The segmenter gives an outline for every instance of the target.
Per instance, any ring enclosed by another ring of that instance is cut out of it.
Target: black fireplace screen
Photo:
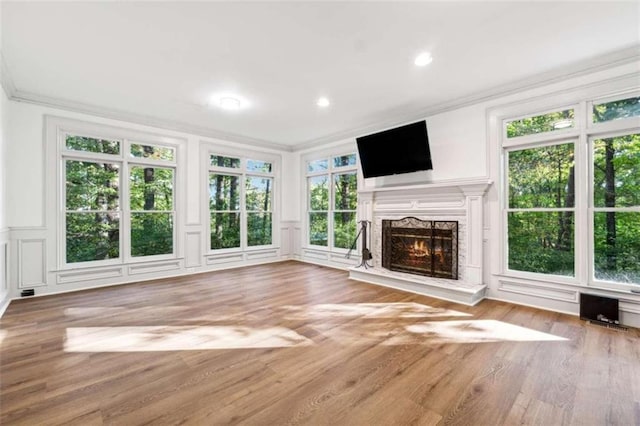
[[[382,220],[382,266],[391,270],[433,277],[453,279],[458,279],[458,221],[425,221],[412,217],[407,217],[399,220]]]

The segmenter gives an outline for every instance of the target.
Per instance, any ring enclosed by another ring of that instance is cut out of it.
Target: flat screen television
[[[365,178],[407,173],[433,169],[430,152],[426,121],[417,122],[366,136],[356,138],[361,166]]]
[[[612,324],[619,324],[619,304],[618,299],[609,298],[595,295],[580,293],[580,318],[586,320],[596,321],[596,322]]]

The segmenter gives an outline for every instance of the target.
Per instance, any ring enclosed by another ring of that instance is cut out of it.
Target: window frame
[[[303,191],[305,203],[304,206],[304,233],[303,231],[304,239],[303,246],[312,249],[346,254],[349,250],[348,248],[335,247],[335,237],[334,214],[342,212],[355,212],[356,226],[357,233],[358,211],[358,204],[356,200],[356,209],[352,210],[335,210],[335,176],[345,174],[354,174],[356,178],[356,194],[361,185],[361,180],[358,166],[359,162],[357,153],[355,149],[343,149],[329,152],[325,152],[307,155],[302,158],[302,164],[304,180]],[[311,210],[311,203],[309,186],[310,178],[327,175],[328,191],[328,210]],[[325,213],[327,216],[327,246],[311,244],[310,239],[310,213]],[[334,166],[334,158],[355,155],[355,163],[351,165],[340,166],[338,167]],[[309,163],[322,160],[326,160],[328,165],[327,170],[309,171]]]
[[[592,123],[593,105],[640,96],[640,90],[621,90],[602,96],[594,96],[588,91],[569,101],[549,106],[550,102],[538,99],[532,103],[543,107],[527,109],[527,103],[509,109],[516,113],[496,116],[495,121],[499,129],[497,134],[500,165],[500,217],[499,221],[500,237],[500,276],[571,285],[582,287],[618,291],[628,291],[639,287],[635,284],[599,280],[595,278],[594,227],[594,211],[599,209],[593,207],[594,188],[593,183],[593,141],[604,138],[640,133],[640,117],[631,117],[600,123]],[[575,192],[574,240],[575,254],[574,277],[514,270],[508,269],[508,226],[507,215],[509,199],[508,194],[508,152],[518,149],[532,148],[559,143],[563,141],[574,140]],[[570,108],[574,108],[575,127],[571,128],[510,138],[506,136],[507,122]],[[640,212],[639,206],[620,209],[626,211]]]
[[[184,202],[182,169],[185,160],[183,139],[150,134],[130,129],[58,117],[46,116],[46,135],[45,140],[55,144],[55,149],[45,150],[45,160],[48,177],[53,170],[57,178],[48,180],[44,202],[48,211],[43,219],[45,225],[50,222],[56,224],[47,232],[54,242],[48,250],[50,258],[55,260],[55,271],[60,271],[143,263],[166,260],[180,259],[182,247],[177,237],[182,231],[182,213],[179,208]],[[119,215],[119,254],[118,258],[80,262],[67,262],[66,243],[66,175],[67,161],[105,162],[119,165],[119,206],[117,211]],[[130,183],[130,168],[136,166],[150,166],[173,169],[172,210],[173,219],[172,234],[172,253],[146,256],[131,256],[131,234]],[[120,143],[119,154],[108,154],[68,149],[65,144],[68,135],[116,141]],[[174,153],[174,160],[155,160],[130,156],[130,148],[132,144],[150,145],[171,148]]]
[[[245,150],[241,152],[228,149],[206,141],[202,141],[201,147],[202,162],[206,177],[206,183],[204,193],[204,210],[203,217],[206,221],[205,232],[203,244],[206,255],[221,255],[272,249],[279,247],[279,240],[278,225],[279,221],[278,210],[280,157],[269,153]],[[211,174],[219,174],[239,177],[239,210],[227,211],[231,213],[236,212],[240,213],[240,246],[236,247],[216,249],[211,249],[211,211],[210,207],[209,180]],[[247,214],[254,212],[246,210],[246,186],[247,178],[270,178],[273,184],[271,192],[270,210],[271,218],[271,243],[266,245],[248,245],[248,225]],[[211,165],[211,156],[221,156],[240,159],[240,167],[230,167]],[[266,162],[271,164],[271,172],[248,170],[247,165],[249,160]]]

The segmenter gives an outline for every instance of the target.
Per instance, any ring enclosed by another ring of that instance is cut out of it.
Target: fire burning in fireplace
[[[382,256],[382,266],[391,270],[441,278],[458,279],[458,253],[458,221],[425,221],[411,217],[398,220],[382,220],[383,245]]]

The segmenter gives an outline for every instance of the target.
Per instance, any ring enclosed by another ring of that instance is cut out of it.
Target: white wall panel
[[[200,266],[202,263],[202,252],[201,231],[187,231],[185,237],[186,263],[186,268],[192,268]]]
[[[38,239],[17,239],[18,283],[18,288],[29,288],[47,286],[46,269],[46,239],[42,238]]]

